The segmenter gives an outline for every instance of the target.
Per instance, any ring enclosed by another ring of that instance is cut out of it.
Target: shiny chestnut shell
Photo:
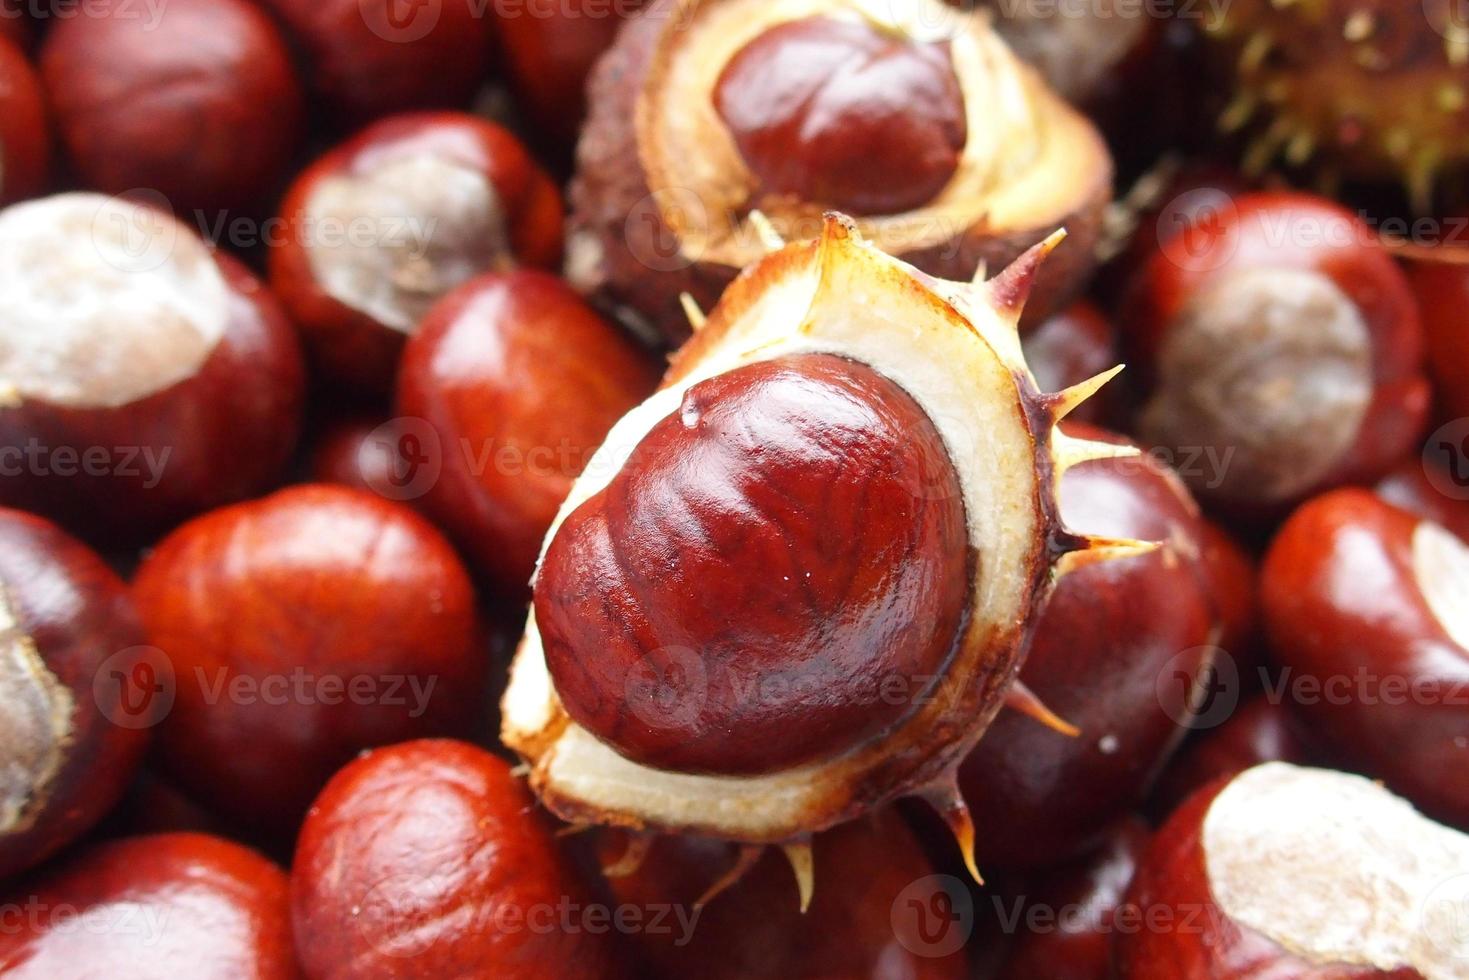
[[[50,156],[50,131],[41,81],[20,47],[17,39],[0,35],[0,205],[38,194],[45,187]],[[14,22],[0,16],[0,27]]]
[[[157,733],[159,761],[178,785],[232,817],[271,833],[290,832],[321,785],[360,749],[423,735],[467,733],[480,706],[486,669],[470,579],[451,547],[435,529],[405,505],[344,487],[307,484],[203,515],[170,534],[149,554],[134,577],[133,592],[150,641],[171,663],[176,701]]]
[[[502,760],[477,747],[447,740],[418,740],[368,752],[335,775],[313,805],[301,831],[293,867],[291,895],[297,946],[306,975],[314,980],[381,977],[491,976],[508,980],[599,980],[618,976],[609,935],[579,917],[598,908],[530,794]]]
[[[421,478],[422,505],[449,531],[476,563],[510,595],[526,595],[543,539],[571,485],[618,418],[655,388],[658,374],[656,360],[592,310],[559,279],[543,272],[525,269],[478,277],[445,298],[430,311],[406,348],[397,383],[398,426],[419,445],[420,466],[431,470]]]
[[[144,636],[125,585],[97,554],[39,516],[0,507],[0,646],[5,656],[2,681],[0,765],[0,880],[36,865],[92,827],[121,797],[142,757],[152,716],[132,684]]]
[[[87,186],[113,195],[145,189],[158,193],[182,215],[197,209],[239,209],[257,205],[276,192],[301,136],[306,109],[285,40],[267,13],[246,0],[171,0],[154,19],[120,4],[102,6],[100,14],[56,18],[48,32],[39,60],[69,166]]]
[[[61,977],[149,980],[163,976],[187,976],[204,980],[234,980],[243,976],[265,980],[294,980],[299,977],[291,934],[287,875],[271,861],[238,844],[202,834],[174,833],[129,838],[95,846],[13,889],[5,908],[18,910],[20,927],[0,930],[0,957],[6,976],[24,980],[50,980]]]

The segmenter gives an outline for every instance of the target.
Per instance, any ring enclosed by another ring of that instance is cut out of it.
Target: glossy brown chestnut
[[[1055,392],[1087,380],[1112,368],[1120,362],[1118,337],[1113,327],[1092,303],[1080,301],[1023,333],[1022,344],[1024,355],[1042,391]],[[1100,424],[1118,413],[1119,392],[1114,381],[1071,413],[1068,418],[1076,422]]]
[[[693,837],[666,836],[655,838],[635,871],[610,875],[608,880],[617,904],[641,909],[672,902],[667,929],[639,931],[636,945],[648,964],[648,980],[675,980],[693,975],[716,980],[768,977],[797,980],[828,978],[902,977],[914,980],[957,980],[968,975],[963,945],[975,922],[969,896],[959,878],[937,874],[914,835],[891,808],[815,836],[812,849],[816,883],[809,908],[802,914],[799,894],[789,866],[778,850],[768,850],[734,883],[699,906],[700,898],[736,865],[740,851],[726,843]],[[608,831],[600,843],[604,861],[613,866],[626,853],[627,835]]]
[[[306,975],[314,980],[387,977],[469,977],[506,980],[602,980],[619,976],[609,938],[610,910],[598,903],[560,849],[549,822],[504,761],[475,746],[447,740],[419,740],[365,753],[334,776],[312,807],[300,834],[290,888],[297,948]]]
[[[172,662],[175,702],[158,731],[157,747],[164,770],[180,787],[232,817],[279,832],[291,830],[326,779],[357,751],[414,736],[465,733],[479,709],[485,671],[469,577],[444,537],[406,506],[349,488],[308,484],[198,517],[167,536],[141,564],[132,587],[149,640]]]
[[[1462,976],[1469,949],[1462,927],[1462,905],[1469,897],[1469,837],[1428,820],[1379,785],[1355,775],[1270,762],[1213,783],[1196,793],[1159,829],[1142,858],[1125,901],[1114,917],[1113,968],[1117,980],[1212,980],[1216,978],[1285,977],[1327,980],[1453,980]]]
[[[505,68],[519,105],[526,113],[536,137],[550,139],[558,150],[569,150],[575,141],[586,113],[586,81],[596,59],[610,46],[627,15],[636,10],[642,0],[626,0],[610,4],[592,0],[500,0],[495,5],[498,35]]]
[[[920,42],[862,19],[839,19],[827,16],[788,21],[768,29],[740,49],[725,66],[714,88],[715,105],[738,149],[767,194],[790,196],[856,215],[898,214],[925,205],[953,178],[968,135],[964,99],[946,44]]]
[[[1131,285],[1123,322],[1149,391],[1138,422],[1144,440],[1215,463],[1204,467],[1180,465],[1196,492],[1226,508],[1246,514],[1273,514],[1319,490],[1345,482],[1375,479],[1410,449],[1426,417],[1430,390],[1422,373],[1422,328],[1406,278],[1361,219],[1325,199],[1295,192],[1270,192],[1236,197],[1219,217],[1162,241]]]
[[[961,785],[978,827],[977,847],[981,866],[1018,867],[1049,865],[1074,857],[1100,842],[1112,822],[1139,803],[1148,783],[1185,735],[1195,686],[1215,657],[1218,622],[1207,580],[1199,565],[1200,517],[1191,497],[1176,476],[1149,457],[1087,462],[1066,473],[1060,486],[1062,520],[1107,535],[1163,542],[1153,554],[1088,565],[1061,579],[1037,621],[1019,679],[1051,710],[1081,731],[1071,738],[1015,711],[1002,714],[963,763]],[[1067,432],[1101,439],[1105,434],[1080,426],[1067,426]]]
[[[1035,924],[1023,932],[996,975],[996,980],[1108,980],[1114,915],[1125,894],[1152,832],[1142,819],[1129,816],[1111,832],[1096,853],[1081,861],[1052,869],[1029,884],[1018,907],[1026,917],[1022,921]]]
[[[525,595],[544,537],[570,487],[614,423],[655,388],[658,375],[655,359],[600,317],[560,279],[538,271],[520,270],[475,278],[432,308],[407,346],[399,374],[396,423],[390,429],[408,441],[398,452],[409,467],[403,471],[411,489],[423,493],[423,504],[473,558],[508,594]]]
[[[124,584],[92,551],[45,520],[19,511],[0,508],[0,880],[39,863],[94,825],[122,795],[143,753],[149,717],[133,715],[121,678],[130,678],[144,637]]]
[[[0,205],[38,194],[45,187],[50,156],[50,133],[41,81],[19,46],[17,40],[0,35]],[[0,17],[0,26],[12,22]]]
[[[871,368],[831,354],[796,354],[741,367],[692,386],[677,410],[650,430],[609,486],[568,515],[546,550],[535,587],[535,615],[558,694],[573,719],[628,758],[659,768],[690,772],[747,773],[776,770],[838,753],[884,730],[907,714],[932,684],[955,646],[965,605],[969,558],[962,493],[942,437],[910,395]],[[657,691],[675,674],[685,695],[668,705]],[[572,588],[589,577],[595,589]]]
[[[1262,570],[1261,599],[1273,655],[1289,673],[1284,691],[1335,750],[1438,818],[1469,828],[1469,782],[1444,777],[1469,762],[1469,544],[1441,526],[1394,507],[1365,490],[1342,489],[1309,501],[1284,524],[1271,545]]]
[[[1415,455],[1401,463],[1375,485],[1374,492],[1385,501],[1422,518],[1439,523],[1469,542],[1469,487],[1462,486],[1463,472],[1456,481],[1453,470]],[[1462,447],[1440,446],[1432,448],[1441,452]],[[1452,488],[1462,496],[1450,496],[1443,488]],[[1452,456],[1453,461],[1459,463],[1462,457]]]
[[[40,63],[61,142],[72,169],[87,187],[115,195],[145,189],[161,194],[180,214],[204,210],[248,208],[277,193],[302,131],[304,104],[285,40],[269,16],[248,0],[172,0],[152,19],[123,4],[104,5],[98,15],[57,18],[45,38]]]
[[[1429,372],[1434,378],[1441,413],[1452,419],[1469,418],[1469,336],[1463,327],[1463,312],[1469,304],[1469,266],[1448,262],[1421,261],[1410,263],[1408,267],[1413,290],[1418,301],[1427,342]]]
[[[518,264],[552,268],[560,259],[562,210],[556,187],[508,130],[460,112],[400,115],[374,124],[319,159],[297,178],[282,204],[283,234],[269,253],[270,279],[321,368],[333,379],[376,391],[389,387],[405,340],[431,306],[452,289],[481,273]]]
[[[13,205],[0,213],[0,318],[6,325],[0,344],[0,449],[5,467],[0,500],[55,516],[102,539],[135,540],[186,515],[257,492],[281,470],[296,440],[305,378],[297,338],[272,295],[239,262],[214,252],[177,221],[159,211],[100,195],[68,194]]]
[[[6,898],[7,927],[0,930],[0,970],[14,980],[54,980],[59,977],[146,980],[173,976],[212,980],[293,980],[300,976],[292,947],[287,876],[279,867],[245,847],[208,835],[180,833],[136,837],[98,845],[18,888]]]
[[[340,124],[355,125],[389,113],[420,109],[465,107],[483,78],[488,62],[488,32],[484,5],[471,0],[435,0],[420,2],[400,0],[266,0],[266,6],[274,12],[305,53],[305,75],[310,90]]]
[[[1243,704],[1219,727],[1203,732],[1172,759],[1151,794],[1154,812],[1169,815],[1197,790],[1220,777],[1232,776],[1261,763],[1272,762],[1309,763],[1315,754],[1305,735],[1304,727],[1291,708],[1262,694]]]

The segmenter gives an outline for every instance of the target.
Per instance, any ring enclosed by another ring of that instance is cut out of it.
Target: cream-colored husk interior
[[[694,344],[701,354],[680,377],[621,419],[572,491],[549,535],[569,512],[604,488],[653,425],[677,410],[686,389],[700,381],[750,363],[804,351],[838,354],[875,367],[906,390],[928,414],[949,448],[963,489],[970,539],[977,551],[975,622],[1020,628],[1031,600],[1033,574],[1045,536],[1039,527],[1037,472],[1035,440],[1022,410],[1018,375],[1024,364],[995,352],[1017,350],[1013,328],[986,306],[972,326],[928,286],[937,284],[903,264],[848,236],[834,223],[821,242],[786,247],[737,281]],[[663,827],[696,829],[745,840],[778,840],[837,819],[854,783],[884,760],[880,748],[859,748],[843,758],[751,778],[696,776],[654,770],[629,761],[565,718],[552,687],[533,617],[518,653],[504,703],[504,740],[534,761],[533,781],[551,804],[601,814],[638,816]],[[944,706],[936,700],[914,711],[888,742],[888,749],[932,725]],[[985,642],[971,623],[971,641]]]
[[[33,398],[76,409],[123,406],[165,389],[196,374],[229,327],[229,291],[218,265],[203,241],[165,212],[92,193],[70,193],[20,203],[0,211],[0,380],[0,404]]]
[[[1449,638],[1463,650],[1469,651],[1469,545],[1440,525],[1424,520],[1415,527],[1411,541],[1411,557],[1414,574],[1426,604]]]
[[[635,122],[640,156],[664,221],[678,234],[684,254],[693,261],[715,261],[740,268],[759,257],[759,242],[748,221],[736,217],[758,186],[714,107],[713,92],[723,68],[745,45],[776,24],[817,16],[872,17],[920,40],[947,40],[965,99],[968,134],[960,166],[951,181],[929,204],[906,214],[857,218],[859,231],[889,252],[910,251],[944,244],[978,226],[1005,232],[1055,228],[1076,205],[1076,189],[1095,183],[1097,161],[1108,157],[1094,128],[1046,86],[1034,71],[1017,59],[991,27],[986,14],[960,12],[938,0],[897,0],[859,3],[854,0],[723,0],[715,4],[688,0],[665,27],[640,97]],[[757,203],[784,236],[794,239],[814,237],[821,223],[821,207],[770,200]],[[1071,147],[1068,152],[1046,152],[1056,144]]]
[[[1361,776],[1272,762],[1253,768],[1234,780],[1217,796],[1204,820],[1202,842],[1213,897],[1224,913],[1313,964],[1354,964],[1386,971],[1411,966],[1430,980],[1457,980],[1469,971],[1469,941],[1462,918],[1469,899],[1469,837],[1429,820],[1383,787]]]

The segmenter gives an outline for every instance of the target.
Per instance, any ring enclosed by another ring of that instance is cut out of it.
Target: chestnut
[[[50,154],[50,133],[41,81],[15,39],[0,35],[0,205],[37,194],[46,186]],[[0,10],[0,26],[10,23]]]
[[[0,507],[0,880],[41,862],[94,825],[119,800],[141,758],[150,719],[149,692],[136,686],[143,634],[125,585],[94,552],[45,520],[22,512]]]
[[[1036,621],[1019,681],[1078,733],[1071,737],[1018,712],[1003,713],[964,761],[960,786],[975,816],[979,864],[1007,868],[1047,865],[1074,858],[1099,843],[1111,824],[1140,802],[1149,782],[1184,737],[1194,709],[1195,689],[1220,652],[1214,645],[1219,619],[1199,558],[1201,518],[1191,497],[1174,473],[1149,457],[1087,462],[1066,473],[1060,484],[1061,513],[1070,526],[1094,528],[1106,534],[1163,542],[1153,554],[1084,566],[1060,581]],[[1093,434],[1083,427],[1067,425],[1069,432]]]
[[[497,30],[505,69],[517,101],[538,137],[549,140],[557,150],[571,149],[586,114],[587,77],[597,59],[610,46],[627,16],[639,7],[642,0],[622,0],[611,4],[590,0],[503,0],[495,4]]]
[[[333,119],[344,125],[357,125],[383,115],[410,110],[465,107],[487,71],[489,38],[484,4],[473,0],[439,0],[406,3],[402,0],[264,0],[304,51],[307,86]]]
[[[0,501],[53,515],[109,540],[136,540],[191,513],[254,493],[279,474],[295,442],[303,396],[304,372],[296,335],[268,290],[236,260],[210,251],[204,242],[166,213],[119,199],[77,192],[19,203],[0,212],[0,319],[6,326],[0,345]]]
[[[1120,362],[1117,332],[1094,304],[1086,301],[1079,301],[1022,333],[1021,341],[1024,355],[1040,388],[1044,391],[1059,391],[1103,373]],[[1102,424],[1118,412],[1119,392],[1110,385],[1069,414],[1068,418],[1075,422]]]
[[[1433,377],[1442,414],[1451,419],[1469,418],[1469,340],[1463,328],[1462,312],[1469,303],[1469,267],[1458,263],[1427,260],[1408,263],[1408,269],[1413,291],[1418,301],[1427,342],[1429,371]]]
[[[466,733],[477,716],[486,672],[470,579],[451,547],[433,527],[406,506],[345,487],[306,484],[202,515],[166,536],[139,566],[132,588],[147,635],[173,667],[174,706],[157,730],[156,748],[164,773],[184,790],[225,813],[274,833],[289,832],[328,777],[358,750],[421,735]]]
[[[921,41],[867,20],[819,16],[778,23],[749,41],[727,61],[714,85],[713,96],[718,114],[764,194],[791,196],[859,216],[900,213],[928,204],[954,177],[969,133],[964,98],[947,44]]]
[[[171,0],[151,18],[123,4],[107,4],[95,15],[58,18],[48,32],[39,58],[62,146],[73,171],[88,187],[115,195],[144,188],[162,195],[178,211],[249,208],[276,193],[303,131],[304,103],[285,40],[269,16],[248,0]]]
[[[1443,777],[1469,760],[1469,619],[1469,544],[1440,525],[1393,506],[1367,491],[1348,488],[1316,497],[1293,514],[1273,539],[1261,570],[1261,601],[1273,655],[1282,670],[1282,697],[1299,708],[1332,748],[1439,819],[1469,828],[1469,783]]]
[[[1162,826],[1145,851],[1123,904],[1114,915],[1113,969],[1118,980],[1294,977],[1450,980],[1464,975],[1469,949],[1462,926],[1462,912],[1469,895],[1469,837],[1430,821],[1378,784],[1355,775],[1276,762],[1258,766],[1201,789]]]
[[[1385,501],[1425,519],[1438,523],[1469,542],[1469,488],[1462,488],[1450,468],[1440,465],[1431,454],[1427,459],[1417,456],[1407,459],[1392,470],[1375,485],[1374,492]],[[1455,455],[1449,462],[1456,463],[1460,460]],[[1445,490],[1451,490],[1459,495],[1453,497]],[[1459,448],[1430,446],[1431,449]]]
[[[646,909],[671,904],[668,928],[637,931],[637,949],[646,962],[648,980],[673,980],[694,976],[718,980],[766,977],[801,980],[837,977],[902,977],[914,980],[957,980],[969,976],[965,946],[975,925],[972,898],[963,880],[937,872],[912,831],[894,809],[887,809],[815,836],[811,847],[816,883],[806,910],[785,858],[775,849],[744,851],[718,840],[671,836],[640,840],[617,832],[606,832],[599,843],[612,893],[619,906]],[[625,860],[631,846],[643,852],[635,860]]]
[[[1316,761],[1300,720],[1289,706],[1261,693],[1240,706],[1217,728],[1202,731],[1172,759],[1151,793],[1154,809],[1166,816],[1178,807],[1195,791],[1218,778],[1234,775],[1264,762],[1286,762],[1304,764]]]
[[[1230,532],[1215,522],[1204,519],[1200,529],[1200,566],[1212,597],[1220,623],[1218,645],[1234,660],[1243,674],[1247,666],[1258,666],[1263,657],[1262,644],[1258,635],[1258,573],[1255,557],[1246,551]]]
[[[24,0],[0,0],[0,40],[8,40],[22,50],[28,48],[33,36],[34,26]]]
[[[407,467],[412,464],[405,454],[413,451],[415,459],[422,447],[416,443],[403,444],[402,440],[409,433],[400,433],[392,422],[374,414],[354,414],[331,421],[317,437],[310,458],[310,479],[315,482],[339,484],[361,490],[376,492],[391,499],[413,499],[417,494]]]
[[[8,979],[47,980],[62,977],[106,977],[118,980],[144,980],[172,976],[219,980],[248,977],[260,980],[294,980],[300,976],[292,946],[287,875],[275,864],[241,845],[203,834],[173,833],[134,837],[98,845],[12,890],[0,905],[7,917],[0,933],[0,962]]]
[[[652,0],[630,19],[589,79],[590,107],[571,188],[567,275],[575,287],[634,328],[655,333],[674,346],[690,334],[680,297],[687,292],[702,309],[711,306],[739,271],[769,250],[772,232],[794,241],[818,235],[825,210],[850,211],[862,233],[929,274],[967,282],[982,268],[999,270],[1062,226],[1070,233],[1036,280],[1026,318],[1037,323],[1079,294],[1091,269],[1111,186],[1112,160],[1099,132],[1003,44],[985,11],[950,9],[937,0],[876,4],[839,0],[707,0],[690,6],[679,0]]]
[[[1152,833],[1147,824],[1136,816],[1124,817],[1092,856],[1048,870],[1029,883],[1019,901],[1010,906],[1026,917],[1020,921],[1036,923],[1020,935],[995,975],[996,980],[1108,980],[1114,915],[1121,903]]]
[[[295,179],[281,207],[283,236],[269,251],[270,279],[320,367],[331,379],[378,392],[390,386],[404,341],[435,302],[458,285],[483,272],[521,263],[551,268],[560,260],[562,211],[557,188],[509,132],[492,123],[458,112],[399,115],[370,126],[316,161]]]
[[[1430,390],[1422,373],[1423,339],[1417,308],[1404,275],[1361,219],[1328,200],[1293,191],[1237,196],[1218,218],[1162,241],[1130,284],[1123,317],[1134,357],[1141,362],[1147,394],[1137,422],[1143,440],[1171,449],[1194,490],[1207,500],[1244,517],[1271,516],[1314,493],[1341,483],[1376,479],[1410,449],[1426,418]]]
[[[612,938],[612,913],[579,876],[529,792],[504,761],[475,746],[448,740],[419,740],[366,752],[335,775],[312,805],[300,833],[290,884],[297,953],[310,980],[344,980],[348,978],[481,976],[517,980],[601,980],[620,976]]]
[[[396,427],[402,429],[398,448],[407,465],[426,465],[438,478],[426,480],[421,503],[452,534],[473,560],[509,594],[525,595],[543,539],[572,483],[618,418],[655,388],[658,375],[656,360],[595,313],[562,281],[541,271],[523,270],[483,275],[465,284],[431,309],[407,345],[398,378]]]

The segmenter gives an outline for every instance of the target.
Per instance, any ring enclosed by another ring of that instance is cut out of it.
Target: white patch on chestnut
[[[1421,594],[1434,617],[1452,641],[1462,649],[1469,650],[1469,547],[1460,538],[1434,522],[1424,521],[1416,526],[1412,538],[1412,566]]]
[[[229,324],[229,290],[219,267],[207,246],[170,216],[142,205],[94,194],[72,193],[19,203],[0,212],[0,365],[0,388],[12,390],[20,401],[35,399],[70,408],[114,407],[135,402],[194,376],[214,350]]]
[[[1357,775],[1270,762],[1243,773],[1220,792],[1204,818],[1201,843],[1213,899],[1225,915],[1312,964],[1354,964],[1386,971],[1411,966],[1430,980],[1460,978],[1469,966],[1469,938],[1434,926],[1446,889],[1460,883],[1459,901],[1469,901],[1469,836],[1435,823],[1378,784]]]
[[[326,294],[397,332],[411,333],[427,310],[448,291],[505,260],[510,253],[506,215],[497,190],[484,174],[443,155],[419,151],[376,159],[320,181],[307,200],[302,233],[313,276]]]
[[[21,628],[4,587],[0,584],[0,834],[20,833],[32,827],[62,766],[70,739],[74,703],[70,690],[47,668],[30,636]]]
[[[1317,271],[1283,268],[1251,268],[1225,274],[1195,294],[1183,308],[1159,355],[1159,387],[1143,411],[1142,426],[1146,438],[1174,447],[1213,446],[1232,454],[1217,477],[1222,487],[1236,495],[1265,500],[1285,500],[1310,488],[1330,471],[1354,443],[1373,396],[1371,337],[1361,313],[1339,286]]]

